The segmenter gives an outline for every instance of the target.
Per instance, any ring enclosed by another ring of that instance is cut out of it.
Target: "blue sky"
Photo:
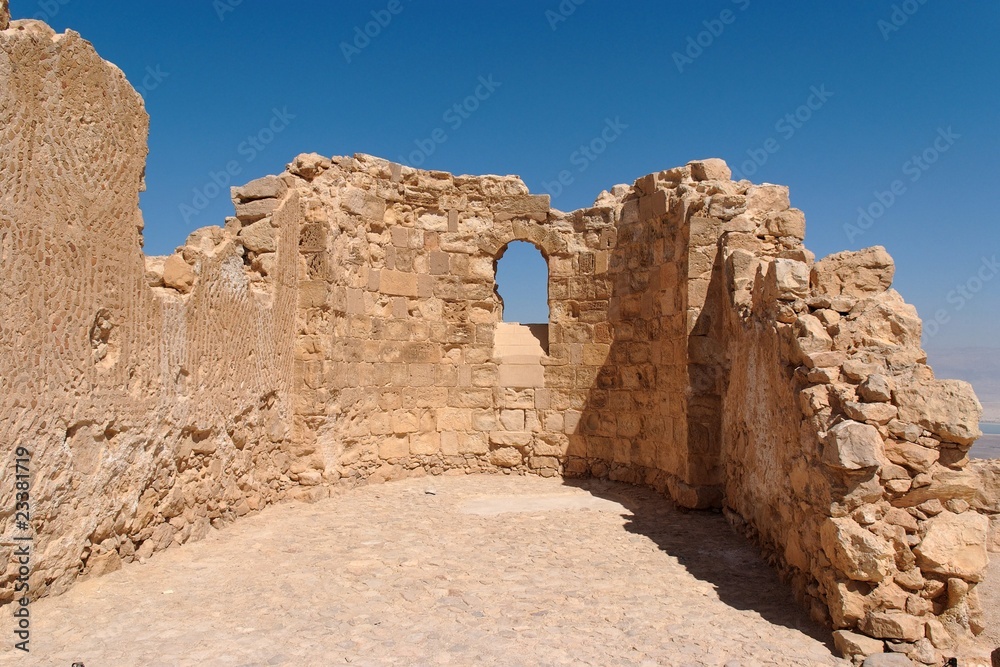
[[[147,253],[166,254],[197,227],[222,223],[232,204],[211,185],[233,163],[238,183],[281,170],[299,152],[346,155],[359,151],[453,173],[520,174],[534,192],[551,192],[554,206],[565,211],[590,204],[602,189],[698,158],[718,156],[752,181],[790,184],[793,204],[807,213],[807,245],[819,255],[878,244],[886,246],[897,261],[896,286],[927,320],[940,319],[926,347],[997,346],[1000,234],[996,198],[1000,161],[1000,49],[1000,2],[925,0],[811,3],[795,1],[717,0],[696,3],[590,0],[507,0],[500,2],[393,0],[358,2],[227,0],[151,1],[11,0],[14,18],[42,17],[59,31],[72,27],[88,39],[143,92],[152,119],[146,193],[142,196]],[[579,150],[603,135],[607,141],[598,155]],[[531,270],[509,272],[537,285]]]

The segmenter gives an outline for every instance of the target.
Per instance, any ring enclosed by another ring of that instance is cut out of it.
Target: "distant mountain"
[[[1000,422],[1000,348],[969,348],[927,348],[929,366],[933,368],[935,377],[943,379],[959,379],[971,382],[984,409],[983,421]]]

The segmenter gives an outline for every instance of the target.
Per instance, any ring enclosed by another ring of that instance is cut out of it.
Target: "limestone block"
[[[810,269],[805,263],[788,259],[775,259],[772,273],[775,283],[777,298],[781,300],[790,301],[807,297],[809,293]]]
[[[804,212],[798,209],[791,208],[781,212],[768,214],[765,220],[764,228],[768,235],[779,237],[791,237],[800,240],[804,240],[806,231],[806,221]]]
[[[277,231],[271,224],[270,219],[259,219],[258,221],[241,229],[238,238],[245,248],[251,251],[259,253],[269,253],[277,251]],[[261,200],[264,201],[274,201],[272,200]]]
[[[516,218],[526,218],[540,222],[545,222],[548,216],[550,208],[550,195],[535,195],[524,194],[505,197],[493,207],[494,216],[497,223]]]
[[[162,279],[164,284],[182,293],[189,293],[192,289],[197,277],[192,268],[179,254],[174,254],[166,258],[163,264],[163,272]]]
[[[730,181],[732,176],[731,170],[723,159],[715,158],[709,158],[703,160],[691,161],[687,165],[690,169],[691,178],[696,181]]]
[[[885,460],[883,440],[875,427],[850,420],[846,420],[836,425],[828,431],[823,452],[823,459],[826,464],[835,468],[847,470],[856,470],[878,466]]]
[[[846,402],[843,407],[846,415],[852,419],[862,422],[873,422],[884,425],[896,417],[898,413],[898,409],[893,405],[886,403],[878,403]]]
[[[438,453],[441,448],[441,434],[433,431],[426,432],[411,433],[409,440],[410,455],[433,455]]]
[[[868,657],[862,662],[862,667],[913,667],[914,663],[905,655],[901,653],[877,653]]]
[[[511,468],[522,464],[523,460],[523,456],[518,449],[511,447],[501,447],[490,452],[490,462],[498,467]]]
[[[860,385],[858,391],[859,395],[866,401],[871,402],[889,402],[892,397],[892,393],[894,385],[890,379],[884,375],[877,373],[868,376]]]
[[[274,213],[280,202],[276,199],[258,199],[245,202],[237,202],[235,205],[236,217],[244,224],[258,221],[270,216]]]
[[[415,273],[406,273],[398,271],[388,270],[384,270],[380,272],[379,285],[379,291],[384,294],[401,296],[418,297],[418,275]]]
[[[974,512],[965,512],[961,514],[944,512],[927,521],[926,533],[924,538],[914,550],[920,568],[924,571],[950,577],[956,577],[972,582],[982,581],[988,563],[987,540],[990,520],[984,515]]]
[[[812,273],[812,283],[817,294],[835,297],[843,295],[861,297],[874,293],[885,291],[891,285],[895,269],[893,261],[883,246],[876,246],[858,251],[845,251],[828,256],[815,264]]]
[[[500,446],[525,447],[531,443],[532,439],[532,434],[528,432],[500,431],[494,431],[489,433],[489,442],[495,446]]]
[[[939,450],[904,441],[889,440],[886,444],[885,449],[886,456],[891,462],[908,468],[916,473],[927,472],[940,456]]]
[[[853,519],[845,518],[828,518],[821,527],[821,540],[823,551],[832,564],[850,578],[857,581],[881,582],[894,571],[895,556],[893,547],[887,542],[859,525]]]
[[[982,407],[969,383],[957,380],[925,380],[898,388],[894,395],[895,401],[899,408],[899,418],[903,421],[919,424],[945,441],[970,446],[982,433],[978,426],[982,413]]]
[[[269,175],[252,181],[243,186],[231,187],[231,194],[232,198],[241,202],[245,202],[262,199],[278,199],[284,196],[288,188],[286,183],[278,176]]]
[[[938,501],[952,499],[964,500],[970,503],[974,502],[981,492],[980,479],[975,473],[967,470],[957,470],[941,469],[935,465],[936,470],[932,474],[930,484],[913,489],[901,497],[892,500],[892,504],[897,507],[912,507],[920,505],[923,511],[923,503],[930,501]]]
[[[917,641],[925,636],[925,625],[923,620],[900,612],[869,612],[861,626],[862,631],[871,636],[885,639],[909,641]]]
[[[498,366],[499,374],[497,382],[501,387],[522,388],[545,387],[544,368],[540,363],[526,364],[505,364]]]
[[[289,172],[310,182],[333,165],[330,160],[316,153],[310,153],[308,154],[300,154],[289,164],[287,168]]]
[[[835,647],[840,655],[845,658],[849,659],[855,656],[866,657],[870,655],[884,652],[884,646],[881,640],[869,637],[845,630],[838,630],[833,633]]]
[[[386,460],[406,457],[410,454],[409,437],[405,436],[389,436],[382,439],[379,443],[378,450],[380,458]]]
[[[747,212],[751,214],[758,213],[779,213],[790,209],[789,187],[785,186],[763,184],[751,186],[747,191]]]

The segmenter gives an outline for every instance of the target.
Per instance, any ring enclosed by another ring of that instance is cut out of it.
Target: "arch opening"
[[[530,354],[535,345],[527,338],[528,334],[536,341],[542,355],[548,354],[550,312],[548,296],[549,270],[547,259],[539,247],[528,241],[512,241],[500,250],[495,261],[495,291],[498,303],[498,318],[499,322],[497,346],[501,345],[508,341],[520,356]]]

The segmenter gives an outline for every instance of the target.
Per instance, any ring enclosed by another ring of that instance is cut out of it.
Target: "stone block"
[[[278,199],[284,196],[288,189],[287,184],[278,176],[269,175],[252,181],[242,186],[231,187],[231,195],[233,199],[242,202],[264,199]]]
[[[730,181],[732,177],[732,172],[724,160],[717,158],[710,158],[702,160],[692,161],[687,165],[690,169],[691,178],[696,181]]]
[[[499,374],[497,383],[503,387],[523,388],[536,387],[545,387],[544,367],[537,363],[533,364],[503,364],[499,366]]]
[[[236,217],[244,224],[255,222],[271,216],[275,211],[279,205],[280,201],[276,199],[260,199],[251,201],[235,203]]]
[[[823,452],[823,462],[832,467],[845,470],[859,470],[879,466],[885,459],[883,441],[877,429],[870,425],[848,420],[836,425],[828,431]]]
[[[379,284],[378,288],[381,293],[390,295],[414,297],[418,297],[418,274],[414,273],[407,273],[390,270],[381,270],[379,277]]]
[[[501,222],[518,218],[525,218],[541,222],[546,222],[550,208],[550,195],[534,195],[524,194],[507,196],[493,207],[494,217],[497,222]]]
[[[987,544],[989,525],[989,519],[984,515],[974,512],[965,512],[961,514],[945,512],[927,520],[925,537],[914,549],[921,570],[947,577],[956,577],[972,582],[982,581],[988,562]]]

